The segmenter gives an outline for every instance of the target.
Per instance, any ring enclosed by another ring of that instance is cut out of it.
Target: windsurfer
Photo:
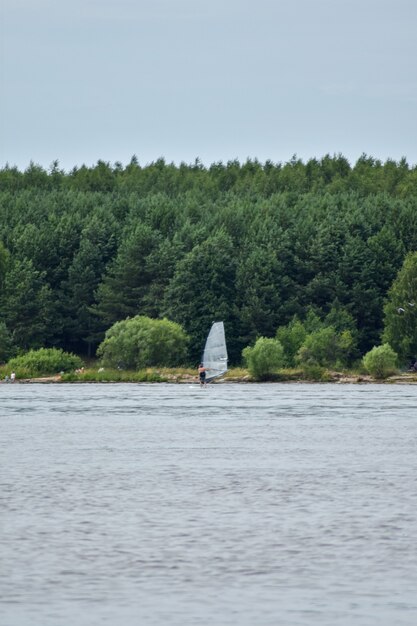
[[[198,370],[200,385],[202,386],[206,384],[206,380],[205,382],[206,376],[206,368],[205,368],[203,363],[200,363]]]

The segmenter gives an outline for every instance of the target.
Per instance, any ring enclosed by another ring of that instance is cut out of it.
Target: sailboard
[[[226,374],[228,367],[227,365],[228,359],[224,327],[223,322],[214,322],[207,337],[202,358],[202,362],[206,370],[206,382],[210,382],[214,379]]]

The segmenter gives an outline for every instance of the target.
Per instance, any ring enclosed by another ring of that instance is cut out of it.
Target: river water
[[[156,384],[4,384],[0,386],[0,623],[4,626],[139,626],[415,626],[417,619],[417,385],[216,384],[204,389],[192,385]]]

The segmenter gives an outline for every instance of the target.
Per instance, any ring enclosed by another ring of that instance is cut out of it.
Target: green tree
[[[405,362],[417,354],[417,252],[407,254],[403,264],[388,292],[387,299],[384,309],[384,329],[382,337],[384,343],[388,343],[398,355],[401,362]]]
[[[378,270],[373,263],[373,252],[367,244],[368,232],[372,225],[360,222],[355,224],[355,230],[359,231],[353,236],[348,236],[340,260],[339,270],[343,285],[343,289],[339,292],[340,300],[355,320],[358,331],[358,345],[362,353],[379,340],[382,327],[382,313],[384,292],[377,283]]]
[[[251,375],[257,380],[266,380],[272,376],[275,372],[283,366],[284,360],[284,350],[281,344],[278,340],[264,337],[259,337],[254,346],[248,346],[243,350],[242,355],[246,365]]]
[[[298,352],[297,359],[301,364],[327,366],[342,366],[346,365],[350,358],[353,347],[353,339],[350,331],[346,330],[338,334],[332,326],[324,327],[319,330],[308,335]]]
[[[144,300],[152,285],[153,277],[147,266],[147,257],[160,245],[160,235],[144,223],[138,223],[127,231],[121,244],[117,255],[111,263],[103,280],[98,287],[96,294],[96,304],[93,308],[94,313],[99,317],[103,325],[108,327],[116,321],[142,312]]]
[[[348,310],[336,299],[332,304],[329,312],[325,317],[324,322],[324,326],[330,326],[334,328],[338,333],[348,330],[354,335],[357,334],[357,331],[354,318]]]
[[[329,312],[325,317],[323,322],[325,327],[332,327],[339,335],[344,337],[341,341],[341,347],[343,347],[344,353],[342,357],[342,364],[349,364],[356,359],[360,357],[360,353],[358,347],[359,333],[354,319],[350,312],[336,299],[332,304]],[[345,344],[347,340],[348,345]]]
[[[64,352],[62,349],[52,348],[48,349],[42,348],[37,350],[31,350],[24,354],[11,359],[8,363],[8,368],[17,370],[21,369],[28,370],[29,374],[41,375],[54,374],[73,370],[82,366],[83,364],[82,360],[76,355]]]
[[[304,342],[307,335],[307,332],[303,323],[295,316],[287,325],[279,327],[276,332],[276,337],[283,347],[285,358],[285,364],[290,367],[295,366],[295,358],[298,351]]]
[[[93,347],[100,335],[101,327],[96,315],[91,311],[91,307],[94,303],[94,293],[104,270],[103,259],[99,248],[86,238],[81,242],[79,251],[75,256],[68,272],[68,280],[65,285],[67,299],[66,303],[65,330],[67,337],[66,342],[84,352],[83,343],[87,344],[87,357],[91,356]]]
[[[25,224],[20,224],[15,228],[13,247],[13,257],[23,259],[30,259],[35,270],[42,272],[51,289],[58,292],[67,278],[68,269],[71,264],[74,255],[79,246],[81,225],[80,214],[68,212],[59,216],[52,198],[47,198],[45,204],[51,212],[46,222],[44,216],[33,214],[33,220]]]
[[[309,243],[308,258],[307,262],[312,275],[306,287],[305,294],[311,304],[320,308],[324,308],[340,294],[342,286],[338,270],[339,259],[345,242],[346,229],[339,215],[332,214],[332,210],[323,200],[323,205],[317,204],[319,200],[314,199],[313,212],[321,211],[323,215],[320,220],[316,220],[315,229]]]
[[[0,320],[0,363],[4,363],[8,361],[13,355],[15,351],[14,349],[12,337],[6,326],[4,322]]]
[[[104,328],[92,309],[95,302],[95,292],[103,277],[106,265],[114,252],[116,247],[114,232],[114,224],[111,216],[107,216],[103,213],[96,213],[85,226],[82,231],[79,249],[74,256],[68,270],[68,278],[62,285],[64,293],[63,314],[65,322],[66,345],[72,346],[74,350],[84,352],[87,344],[87,356],[90,357],[104,335]]]
[[[247,343],[253,341],[258,335],[267,336],[272,336],[280,318],[283,296],[281,283],[282,267],[272,246],[262,247],[249,246],[250,251],[244,250],[237,269],[236,288],[240,316],[242,342]]]
[[[28,167],[24,173],[24,182],[27,187],[38,188],[48,188],[51,186],[49,177],[47,171],[43,169],[40,165],[36,164],[31,160]]]
[[[10,265],[5,278],[1,309],[5,323],[12,334],[13,342],[19,347],[24,349],[37,348],[53,343],[60,334],[59,320],[56,319],[56,305],[50,288],[45,282],[45,274],[35,270],[31,260],[25,259],[13,259]]]
[[[395,373],[397,364],[397,355],[388,343],[383,343],[385,344],[372,348],[363,358],[363,364],[366,370],[373,376],[380,379],[388,377],[390,375]]]
[[[177,263],[183,255],[183,247],[181,243],[176,240],[172,241],[168,238],[162,240],[159,245],[152,250],[146,260],[146,271],[148,275],[152,277],[149,288],[143,298],[142,305],[142,309],[143,313],[150,317],[158,317],[162,309],[166,290],[170,281],[174,274]]]
[[[5,247],[4,246],[0,240],[0,294],[3,287],[4,278],[7,270],[7,266],[9,258],[9,254]]]
[[[182,365],[186,362],[188,338],[180,325],[165,318],[161,320],[156,320],[143,316],[135,316],[134,318],[116,322],[106,333],[104,341],[100,344],[97,353],[106,367],[120,367],[124,369],[140,369],[153,366],[161,366],[170,367]]]
[[[190,337],[190,348],[191,354],[196,355],[201,353],[205,338],[213,320],[223,320],[225,325],[230,361],[235,363],[239,357],[236,350],[236,342],[229,330],[235,325],[235,308],[236,296],[235,283],[236,263],[235,252],[231,238],[223,231],[221,231],[196,246],[177,263],[176,271],[165,292],[165,314],[182,325]]]

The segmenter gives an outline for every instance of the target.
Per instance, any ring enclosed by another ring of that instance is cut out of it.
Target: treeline
[[[189,363],[198,361],[206,334],[213,320],[224,319],[232,364],[240,362],[242,349],[260,336],[270,337],[296,317],[303,321],[313,314],[323,320],[337,316],[336,327],[344,320],[356,338],[358,356],[379,343],[383,325],[383,305],[388,291],[408,252],[417,250],[417,168],[409,166],[405,160],[381,162],[365,155],[353,166],[341,155],[305,162],[295,158],[284,164],[233,161],[204,167],[201,163],[174,165],[161,160],[142,167],[134,156],[128,166],[98,162],[95,166],[75,168],[66,174],[55,162],[48,171],[32,163],[23,173],[12,166],[0,169],[0,360],[14,352],[50,346],[92,356],[106,331],[115,322],[138,314],[156,318],[166,317],[182,325],[190,337]]]
[[[112,164],[100,160],[92,168],[83,165],[66,172],[60,167],[58,161],[53,162],[48,170],[32,162],[24,172],[15,167],[7,166],[0,170],[0,189],[14,191],[26,189],[91,191],[96,192],[134,192],[145,194],[160,192],[172,196],[192,191],[215,196],[220,193],[229,192],[260,195],[264,197],[283,192],[301,193],[327,191],[331,193],[354,191],[362,195],[384,192],[404,198],[417,190],[417,166],[410,166],[404,158],[397,162],[390,159],[384,162],[363,154],[352,167],[343,155],[332,156],[327,155],[320,159],[310,159],[305,163],[294,155],[287,163],[260,162],[256,159],[249,159],[242,164],[238,160],[218,162],[206,167],[197,158],[193,164],[182,163],[178,166],[161,158],[142,167],[135,155],[126,167],[119,163]]]

